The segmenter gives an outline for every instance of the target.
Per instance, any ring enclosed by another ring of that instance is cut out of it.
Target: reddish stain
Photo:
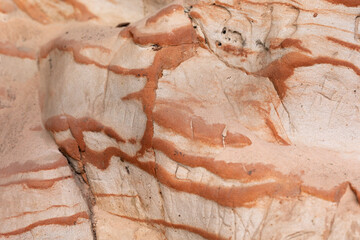
[[[340,4],[345,6],[348,7],[356,7],[360,6],[360,0],[326,0],[326,1],[331,3],[334,4],[340,5]]]
[[[228,131],[224,140],[226,145],[227,146],[229,147],[240,148],[248,146],[252,144],[252,141],[247,137],[241,134],[237,133],[233,133]]]
[[[4,187],[16,184],[25,184],[28,188],[39,189],[47,189],[52,187],[55,183],[56,182],[72,178],[72,176],[65,176],[61,177],[52,179],[45,179],[47,180],[41,179],[24,179],[7,183],[5,184],[0,185],[0,187]]]
[[[153,114],[153,118],[156,123],[163,127],[170,129],[175,132],[191,140],[200,141],[209,145],[211,145],[223,147],[223,137],[222,135],[225,128],[225,124],[207,124],[202,118],[195,115],[189,110],[183,107],[176,107],[169,105],[157,105],[157,110]],[[242,147],[246,146],[251,145],[251,141],[247,137],[240,134],[235,134],[229,133],[229,136],[225,136],[225,143],[230,145],[234,147],[235,146]]]
[[[360,76],[360,69],[353,64],[347,61],[337,59],[328,57],[321,57],[313,58],[303,54],[302,53],[292,52],[273,62],[263,69],[257,72],[258,75],[269,78],[273,84],[281,100],[285,97],[288,88],[285,83],[287,79],[293,75],[296,68],[303,67],[307,67],[312,66],[318,64],[329,64],[335,66],[340,66],[349,68],[353,70],[356,74]]]
[[[279,143],[283,145],[289,145],[289,142],[288,142],[280,136],[276,128],[273,123],[270,119],[266,118],[265,122],[268,127],[271,131],[273,136],[276,140]]]
[[[153,16],[149,17],[146,22],[146,25],[152,24],[157,22],[157,21],[163,17],[168,16],[174,13],[175,12],[183,12],[184,10],[183,6],[176,4],[174,4],[169,6],[165,8],[164,8],[158,12]]]
[[[31,49],[27,50],[20,49],[12,43],[7,42],[3,43],[0,42],[0,54],[1,54],[14,57],[32,59],[30,60],[35,60],[36,58],[36,52],[32,50]]]
[[[161,225],[167,227],[169,227],[175,229],[179,229],[194,233],[206,239],[213,240],[226,240],[228,239],[222,237],[217,234],[211,233],[199,228],[192,226],[181,224],[177,224],[171,223],[161,219],[140,219],[122,215],[119,215],[111,212],[107,212],[110,214],[119,217],[127,219],[131,221],[149,224],[154,225]]]
[[[239,180],[242,182],[247,182],[263,180],[268,178],[285,179],[289,176],[285,176],[278,172],[272,169],[275,167],[269,165],[257,164],[230,163],[220,160],[216,160],[211,157],[207,157],[195,156],[179,149],[172,143],[168,141],[158,138],[153,138],[153,148],[162,152],[168,157],[174,161],[187,166],[194,168],[201,167],[218,176],[224,179],[228,179]],[[251,174],[248,173],[251,171]]]
[[[55,225],[70,226],[76,224],[77,220],[80,218],[89,219],[88,213],[84,212],[80,212],[73,215],[66,217],[61,217],[51,218],[44,220],[39,221],[29,225],[23,228],[18,229],[14,231],[2,233],[0,233],[0,236],[7,237],[17,235],[30,231],[35,228],[39,226]]]
[[[327,37],[327,41],[328,40],[343,46],[344,47],[360,52],[360,45],[353,44],[348,42],[343,41],[339,39],[331,37]]]
[[[33,161],[26,161],[26,162],[22,164],[17,163],[17,162],[13,163],[8,166],[4,168],[0,169],[0,177],[4,176],[8,176],[19,173],[33,172],[37,172],[39,171],[56,169],[61,167],[68,166],[66,159],[62,156],[60,156],[58,160],[47,164],[40,165],[37,163]]]
[[[348,182],[343,182],[345,183],[342,183],[338,186],[331,188],[333,189],[328,190],[316,189],[318,188],[307,186],[301,186],[301,191],[306,193],[328,201],[339,202],[341,198],[344,194],[349,184]]]
[[[194,43],[197,39],[197,35],[191,24],[189,24],[172,30],[172,31],[164,33],[152,34],[148,33],[144,33],[139,30],[135,27],[130,27],[130,33],[132,37],[134,42],[141,45],[155,44],[159,46],[166,46],[175,45],[190,44]]]
[[[196,54],[196,49],[199,45],[196,35],[191,25],[180,28],[176,29],[169,33],[153,34],[143,34],[134,27],[128,27],[121,32],[121,36],[131,38],[138,44],[157,44],[164,47],[157,51],[153,64],[145,69],[125,69],[118,66],[104,66],[82,56],[78,56],[78,50],[72,46],[75,60],[81,63],[92,64],[106,68],[115,73],[125,75],[143,76],[147,78],[147,82],[143,90],[138,92],[136,96],[142,103],[144,111],[147,117],[146,129],[140,143],[142,147],[137,153],[135,157],[131,157],[117,148],[111,147],[99,152],[86,148],[84,140],[83,131],[90,131],[101,132],[119,141],[125,141],[111,129],[106,127],[92,119],[86,118],[76,119],[70,116],[56,116],[46,121],[46,128],[50,131],[58,132],[70,129],[81,152],[80,160],[83,164],[90,163],[100,169],[106,169],[109,165],[111,157],[117,156],[150,174],[163,184],[177,190],[198,195],[224,206],[232,207],[249,206],[257,199],[264,196],[279,197],[297,197],[300,193],[301,181],[295,176],[285,176],[264,165],[245,165],[246,171],[243,164],[229,163],[222,161],[214,161],[214,159],[188,155],[180,152],[170,143],[159,139],[153,139],[153,120],[182,134],[209,143],[222,144],[222,133],[225,125],[219,124],[208,125],[201,118],[194,116],[191,120],[189,115],[178,120],[180,124],[190,126],[190,119],[192,122],[192,130],[177,129],[172,119],[166,118],[166,111],[173,111],[168,109],[160,109],[154,113],[157,83],[164,69],[173,69]],[[266,183],[247,187],[215,187],[200,183],[187,181],[180,181],[176,177],[154,162],[142,162],[137,159],[153,148],[162,151],[173,160],[191,167],[201,166],[225,179],[239,179],[250,182],[259,179],[275,178],[277,182]],[[267,77],[272,81],[280,97],[285,97],[287,87],[284,82],[294,73],[294,69],[305,66],[311,66],[317,64],[329,64],[348,67],[360,75],[360,70],[348,62],[326,57],[312,58],[300,53],[289,53],[257,73],[259,75]],[[241,134],[229,133],[228,144],[244,146],[251,144],[251,140]],[[288,45],[302,48],[300,42],[288,41]],[[77,154],[73,147],[62,147],[67,151],[76,156]],[[280,141],[284,141],[277,132],[273,131],[274,136]],[[330,200],[335,202],[338,198],[330,192]],[[275,127],[268,122],[270,129]],[[328,198],[326,191],[322,196]],[[310,194],[319,194],[315,191]],[[174,113],[180,116],[182,113]],[[306,52],[306,48],[301,49]]]
[[[298,49],[302,51],[307,53],[312,54],[312,53],[309,49],[302,46],[302,41],[298,39],[296,39],[286,38],[288,39],[284,39],[280,44],[281,45],[275,46],[270,46],[271,49],[284,48],[288,48],[293,47]]]
[[[65,0],[63,1],[71,5],[74,9],[74,16],[76,20],[81,21],[86,21],[92,19],[96,19],[97,17],[96,15],[89,11],[85,5],[76,0]]]
[[[30,2],[26,0],[14,0],[14,3],[24,12],[34,20],[43,24],[48,24],[52,21],[51,20],[47,14],[42,8],[40,5],[35,2]],[[97,16],[90,12],[85,5],[81,3],[76,0],[63,0],[68,4],[69,4],[73,7],[74,11],[74,13],[69,16],[64,15],[62,12],[58,12],[62,15],[67,19],[72,18],[79,21],[86,21],[93,18],[97,18]],[[45,3],[44,4],[48,6],[46,7],[52,8],[54,7],[50,5]]]
[[[253,52],[248,49],[236,47],[228,44],[222,44],[220,47],[222,50],[233,55],[238,56],[245,57],[245,58],[249,56],[247,55],[249,55],[255,52]]]

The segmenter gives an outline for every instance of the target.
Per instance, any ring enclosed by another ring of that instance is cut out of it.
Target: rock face
[[[40,47],[58,35],[67,33],[65,29],[75,26],[94,25],[106,25],[115,26],[123,22],[132,22],[141,19],[150,10],[167,2],[163,1],[154,2],[130,1],[82,1],[78,0],[60,1],[0,0],[0,176],[0,239],[94,239],[94,233],[91,223],[92,214],[89,210],[89,195],[86,184],[80,188],[66,158],[58,151],[58,147],[43,126],[41,116],[39,97],[40,80],[38,70],[38,58]]]
[[[0,172],[0,200],[3,205],[0,217],[4,223],[0,227],[0,239],[63,239],[64,235],[74,239],[360,239],[359,177],[360,161],[360,34],[359,2],[326,0],[297,2],[292,0],[270,1],[189,1],[170,4],[154,14],[128,26],[108,27],[103,25],[118,19],[90,11],[97,2],[86,2],[65,1],[60,4],[71,4],[75,10],[72,14],[59,11],[55,14],[43,3],[46,22],[24,10],[31,18],[44,24],[35,28],[47,40],[59,33],[51,42],[34,38],[27,49],[13,44],[10,33],[0,50],[7,66],[3,72],[12,67],[12,71],[2,79],[2,103],[10,107],[1,109],[1,123],[11,126],[1,132],[4,139]],[[138,6],[135,1],[127,7],[147,12],[159,7],[158,2],[144,1]],[[2,5],[2,9],[25,6],[27,2],[19,0]],[[40,125],[40,115],[46,129],[53,136],[54,143]],[[66,21],[64,15],[75,20],[72,24],[55,22]],[[20,64],[26,72],[13,70]],[[15,11],[5,10],[9,17]],[[21,92],[18,98],[12,92]],[[80,23],[85,18],[91,22]],[[20,204],[13,197],[21,199]]]

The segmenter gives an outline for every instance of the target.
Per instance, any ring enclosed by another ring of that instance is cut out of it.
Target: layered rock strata
[[[360,76],[358,35],[356,31],[358,9],[356,3],[323,1],[317,2],[273,1],[200,1],[195,3],[172,4],[154,15],[122,29],[77,28],[58,38],[43,48],[40,55],[40,66],[44,88],[42,92],[43,114],[46,129],[50,131],[61,150],[69,159],[76,170],[89,185],[95,198],[96,234],[100,239],[114,239],[121,234],[127,234],[128,239],[142,239],[144,235],[159,239],[356,239],[359,207],[357,203],[359,184],[357,173],[359,166],[359,82]]]
[[[358,239],[360,234],[359,183],[358,173],[360,156],[359,146],[360,112],[360,67],[359,2],[322,0],[316,2],[284,0],[278,1],[214,1],[187,1],[175,3],[136,23],[120,24],[118,28],[85,24],[62,28],[62,34],[37,49],[26,50],[3,44],[7,64],[13,59],[26,67],[24,59],[29,61],[29,68],[36,76],[38,66],[41,78],[34,77],[26,82],[30,87],[24,88],[22,82],[16,82],[19,89],[32,89],[15,99],[7,89],[2,90],[4,102],[10,104],[18,100],[17,111],[12,110],[12,121],[25,123],[19,128],[25,142],[13,141],[19,148],[7,152],[9,157],[20,156],[0,170],[5,182],[0,186],[6,190],[0,199],[11,206],[1,217],[7,221],[0,228],[0,239],[60,238],[66,231],[75,239],[158,239]],[[65,156],[73,172],[39,124],[40,110],[45,129],[50,132],[61,153]],[[11,193],[18,198],[28,199],[18,213],[13,211],[19,204],[10,200]],[[34,149],[37,144],[41,145],[30,162],[23,160],[27,149]],[[27,75],[17,72],[12,78],[27,79]],[[9,120],[4,113],[1,120],[6,124]],[[39,87],[39,99],[32,98]],[[110,20],[95,19],[89,21],[105,22]],[[50,150],[52,155],[39,157]],[[15,192],[14,185],[23,188]],[[72,18],[82,21],[75,13]],[[55,15],[48,14],[51,22]],[[31,178],[23,178],[30,172]]]
[[[0,177],[0,239],[94,239],[96,235],[92,222],[91,206],[93,201],[88,187],[81,178],[77,178],[68,162],[44,127],[41,117],[39,97],[40,80],[38,70],[38,57],[41,46],[57,36],[66,33],[67,29],[78,26],[97,25],[108,25],[114,27],[122,23],[138,21],[150,10],[155,8],[155,2],[130,1],[62,1],[0,0]],[[157,1],[156,6],[163,5],[166,1]]]

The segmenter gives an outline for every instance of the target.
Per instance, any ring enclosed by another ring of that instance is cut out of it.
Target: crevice
[[[349,182],[348,181],[348,186],[353,193],[355,197],[358,204],[360,205],[360,195],[355,187]]]
[[[121,28],[126,27],[130,25],[130,22],[121,22],[123,23],[119,23],[116,27],[117,28]]]
[[[360,15],[358,15],[355,19],[355,23],[354,36],[355,40],[360,42]]]
[[[161,201],[161,213],[164,220],[166,216],[165,206],[165,202],[163,197],[161,188],[161,184],[158,179],[159,179],[158,176],[157,170],[159,162],[158,164],[156,157],[156,153],[154,149],[152,147],[153,154],[155,155],[153,155],[155,163],[155,170],[154,168],[155,175],[155,179],[158,186],[159,193]],[[153,120],[153,124],[154,126],[154,122]]]
[[[290,113],[285,104],[281,98],[278,92],[276,91],[278,98],[286,113],[288,117],[289,125],[289,131],[292,132],[297,131],[297,130],[295,126],[292,121]],[[275,109],[279,118],[280,119],[281,119],[279,114],[277,110],[276,111],[276,107]],[[282,127],[285,129],[283,124],[282,123]],[[285,131],[286,133],[286,130]],[[288,133],[287,134],[288,136]]]
[[[327,232],[324,233],[324,239],[328,240],[332,233],[333,228],[336,216],[336,212],[335,212],[331,219],[329,229],[328,228]]]
[[[89,217],[91,224],[92,236],[93,234],[93,240],[97,240],[96,229],[96,224],[93,209],[96,203],[96,200],[91,190],[91,188],[88,182],[87,177],[86,171],[83,165],[78,166],[77,164],[82,162],[80,162],[72,158],[65,153],[59,149],[59,150],[67,160],[70,168],[72,172],[75,182],[79,189],[81,193],[83,198],[84,198],[89,210]],[[80,158],[82,159],[82,157],[80,154]]]
[[[190,12],[186,13],[191,22],[193,26],[200,26],[195,29],[199,29],[203,35],[204,37],[204,39],[205,45],[210,52],[214,55],[222,62],[228,67],[234,69],[239,70],[243,72],[248,75],[251,74],[243,68],[239,67],[236,66],[231,64],[214,52],[209,43],[208,37],[207,36],[205,32],[201,23],[196,23],[194,19],[190,16]],[[218,43],[222,44],[219,42],[218,42]],[[225,6],[224,8],[226,9]],[[218,6],[217,4],[216,6]],[[221,7],[223,7],[222,5]],[[227,11],[229,11],[228,9]],[[231,18],[231,15],[230,16]]]

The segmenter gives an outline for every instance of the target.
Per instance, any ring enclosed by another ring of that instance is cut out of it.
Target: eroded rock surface
[[[91,221],[92,215],[90,206],[93,200],[88,186],[76,178],[66,158],[59,152],[58,147],[45,129],[42,123],[39,96],[40,80],[38,70],[38,57],[40,53],[40,47],[59,35],[66,34],[66,29],[78,26],[93,25],[107,25],[115,27],[120,23],[137,21],[147,14],[146,6],[154,6],[152,2],[130,1],[79,1],[73,0],[61,1],[0,0],[0,155],[0,239],[95,239],[95,233]],[[157,6],[166,2],[156,2]]]
[[[358,239],[360,234],[359,181],[360,139],[360,66],[359,3],[355,1],[260,1],[223,1],[185,1],[169,5],[158,12],[126,27],[118,28],[85,24],[64,28],[63,33],[42,46],[37,55],[41,78],[39,99],[44,126],[51,134],[72,168],[79,187],[66,186],[61,189],[84,192],[72,193],[71,197],[78,198],[89,217],[81,216],[89,230],[99,239],[179,239]],[[27,57],[30,53],[22,51],[15,59]],[[33,115],[40,119],[40,110],[36,110]],[[67,224],[57,223],[53,226],[60,227]],[[12,172],[8,166],[3,172]],[[11,229],[1,235],[5,238]]]

